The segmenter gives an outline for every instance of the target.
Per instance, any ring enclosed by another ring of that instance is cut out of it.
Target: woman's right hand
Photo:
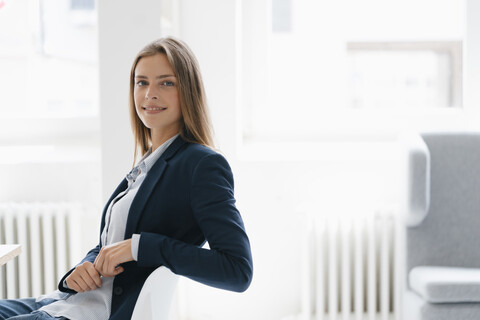
[[[65,279],[68,288],[73,290],[77,292],[84,292],[96,289],[102,285],[102,281],[99,273],[91,262],[86,261],[81,264],[77,266],[73,272]]]

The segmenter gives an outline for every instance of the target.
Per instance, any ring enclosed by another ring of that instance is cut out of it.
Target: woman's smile
[[[143,110],[148,114],[156,114],[161,112],[167,109],[166,107],[157,106],[153,106],[149,105],[150,106],[143,106]]]

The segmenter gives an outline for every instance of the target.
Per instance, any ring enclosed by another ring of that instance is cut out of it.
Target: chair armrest
[[[401,185],[400,200],[400,206],[406,226],[413,227],[419,225],[424,219],[428,213],[430,202],[430,153],[427,146],[421,136],[417,133],[405,133],[399,139],[402,152],[402,170],[401,175],[403,182]]]
[[[167,320],[169,316],[170,307],[178,280],[179,276],[178,276],[165,267],[161,266],[152,272],[145,282],[136,303],[131,319],[134,320]]]
[[[412,269],[409,274],[409,284],[410,288],[425,300],[431,303],[453,303],[480,302],[480,269],[476,268],[442,267],[426,266],[420,266]]]

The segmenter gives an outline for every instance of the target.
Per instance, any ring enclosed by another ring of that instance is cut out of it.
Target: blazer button
[[[122,294],[123,292],[123,288],[118,286],[114,288],[113,293],[118,296]]]

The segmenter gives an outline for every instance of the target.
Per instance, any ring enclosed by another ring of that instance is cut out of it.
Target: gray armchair
[[[404,239],[406,264],[403,300],[403,320],[480,320],[480,133],[426,133],[419,135],[413,135],[406,139],[407,151],[405,191],[403,199],[403,210],[406,214]]]

